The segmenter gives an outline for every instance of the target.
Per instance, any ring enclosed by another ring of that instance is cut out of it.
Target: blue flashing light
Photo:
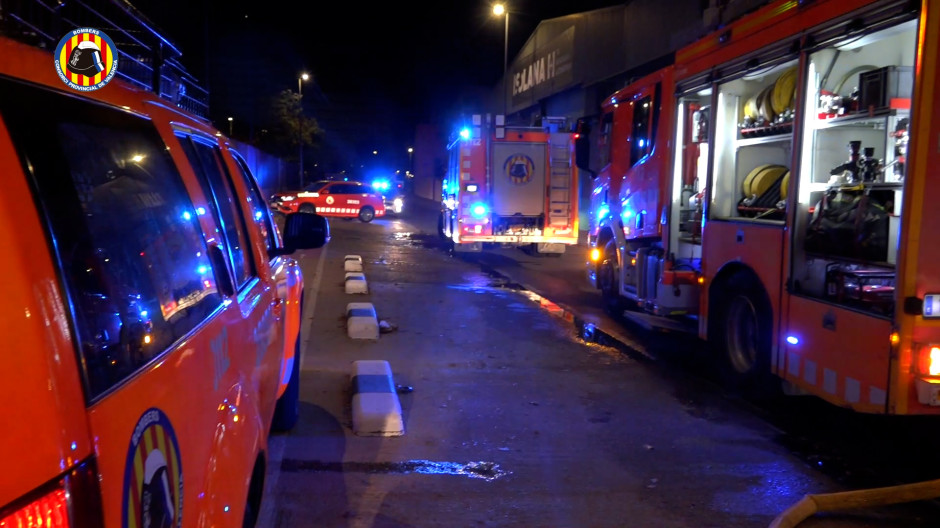
[[[196,210],[196,211],[198,215],[202,215],[206,214],[206,209],[202,207],[198,207]]]
[[[373,181],[372,186],[375,190],[387,190],[390,188],[390,184],[388,181],[384,180],[377,180]]]
[[[140,317],[144,319],[148,318],[149,313],[147,310],[143,310],[141,311],[140,312]]]
[[[599,208],[597,216],[597,220],[601,220],[602,219],[609,215],[609,207],[605,204]]]
[[[209,271],[209,270],[208,266],[204,265],[197,267],[197,272],[201,275],[206,275]]]
[[[799,343],[799,339],[795,336],[790,335],[792,336],[787,336],[786,340],[788,344],[794,345],[798,345]]]
[[[191,220],[192,216],[188,211],[184,211],[182,216],[185,221],[187,221]]]
[[[641,138],[638,141],[638,146],[641,148],[645,147],[646,142],[645,139]]]
[[[464,128],[460,130],[460,137],[465,140],[470,139],[470,135],[471,133],[469,128]]]
[[[471,212],[472,216],[479,219],[484,217],[487,213],[487,208],[485,204],[477,202],[471,206]]]

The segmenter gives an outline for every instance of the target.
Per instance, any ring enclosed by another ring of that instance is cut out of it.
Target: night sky
[[[246,139],[259,134],[270,97],[284,89],[296,90],[299,74],[306,70],[314,79],[304,85],[304,101],[325,132],[330,146],[343,150],[347,159],[371,155],[372,149],[387,153],[390,164],[407,158],[406,148],[412,145],[416,123],[432,123],[446,126],[462,112],[493,111],[480,107],[479,98],[490,93],[503,74],[504,19],[493,16],[491,1],[442,1],[415,5],[396,2],[307,2],[226,0],[131,0],[132,4],[153,21],[183,53],[182,61],[190,73],[210,89],[210,115],[219,128],[226,130],[228,115],[234,118],[234,137]],[[527,40],[541,20],[613,5],[622,5],[622,1],[519,0],[510,4],[509,61]]]

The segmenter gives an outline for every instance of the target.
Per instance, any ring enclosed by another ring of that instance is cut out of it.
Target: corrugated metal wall
[[[519,52],[511,59],[506,76],[494,89],[491,108],[506,109],[514,123],[531,123],[535,116],[559,114],[545,113],[546,109],[564,107],[571,112],[567,117],[574,118],[597,113],[599,102],[634,78],[653,71],[677,49],[690,43],[718,26],[766,4],[768,0],[634,0],[621,6],[600,9],[542,21]],[[581,91],[581,104],[574,108],[570,103],[572,87]],[[563,98],[566,102],[552,102],[557,97]]]

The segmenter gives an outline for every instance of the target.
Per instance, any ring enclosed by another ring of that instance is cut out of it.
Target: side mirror
[[[590,159],[591,125],[585,120],[582,119],[578,121],[575,143],[575,163],[578,168],[591,174],[593,178],[596,175],[596,171],[592,170],[590,166]]]
[[[285,225],[283,233],[284,247],[272,252],[272,256],[290,254],[297,250],[304,249],[313,249],[323,247],[330,239],[330,230],[327,218],[313,213],[298,213],[288,213],[285,219]]]

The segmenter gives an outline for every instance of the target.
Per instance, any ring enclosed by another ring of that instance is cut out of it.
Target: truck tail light
[[[927,376],[940,376],[940,345],[933,344],[921,347],[918,359],[918,370],[919,374]]]
[[[0,519],[0,527],[7,528],[69,528],[67,505],[67,497],[64,489],[56,489],[51,492],[41,496]]]
[[[601,252],[599,249],[595,248],[593,249],[592,249],[590,253],[590,257],[591,261],[595,262],[599,261],[601,256]]]
[[[102,506],[96,466],[93,458],[79,464],[67,473],[18,501],[0,509],[0,528],[62,528],[92,526],[99,526],[103,524]]]

